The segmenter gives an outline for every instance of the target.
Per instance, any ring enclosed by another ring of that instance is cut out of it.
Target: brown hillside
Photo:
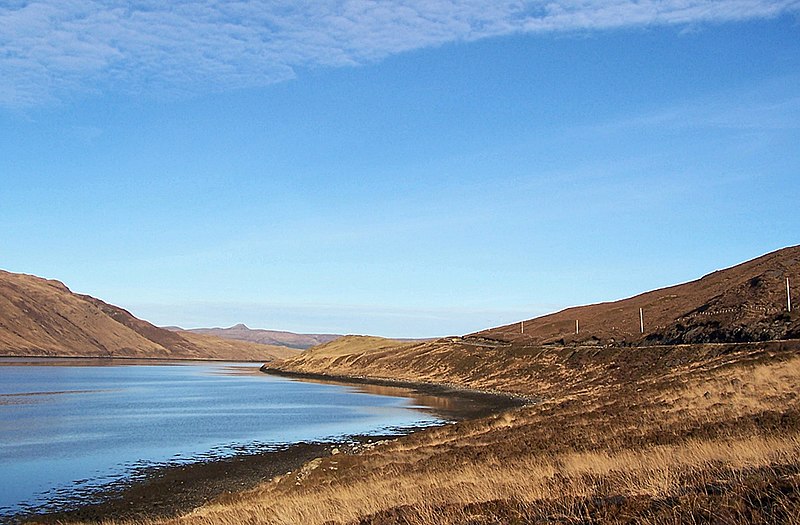
[[[778,313],[784,272],[798,269],[794,247],[683,285],[612,303],[574,309],[528,322],[525,338],[515,333],[518,324],[473,335],[416,344],[349,336],[276,364],[282,372],[433,382],[520,394],[533,399],[531,404],[496,416],[420,432],[349,457],[338,455],[319,459],[247,493],[199,509],[168,524],[281,523],[386,525],[530,523],[661,524],[673,523],[796,524],[800,511],[800,339],[796,338],[797,316]],[[618,344],[540,344],[560,341],[558,322],[574,322],[575,311],[598,339],[566,339],[571,343],[615,340]],[[662,318],[662,327],[637,336],[639,306],[653,323]],[[659,335],[663,339],[727,339],[731,342],[655,345]],[[634,329],[619,327],[633,308]],[[781,338],[776,341],[735,342],[750,337]],[[761,315],[749,315],[742,307],[765,309]]]
[[[278,363],[265,365],[265,371],[346,377],[371,378],[453,385],[486,391],[503,392],[535,397],[557,395],[589,388],[604,388],[612,384],[632,384],[653,373],[718,364],[729,360],[732,352],[747,354],[785,353],[797,355],[800,350],[800,340],[748,343],[650,346],[645,348],[586,346],[579,347],[563,346],[546,347],[513,343],[477,342],[468,338],[446,338],[431,342],[417,343],[404,343],[387,339],[346,336],[332,343],[320,346]]]
[[[694,281],[649,292],[619,301],[571,308],[541,317],[512,324],[479,332],[471,336],[509,342],[519,342],[529,344],[661,344],[758,341],[800,338],[800,318],[795,311],[787,313],[786,278],[791,278],[793,303],[800,308],[800,245],[776,251],[728,269],[714,272]],[[644,334],[640,330],[639,308],[644,316]],[[579,333],[575,332],[575,320],[579,321]]]
[[[631,347],[562,347],[525,351],[515,343],[481,352],[459,345],[451,348],[449,360],[425,345],[395,349],[401,356],[393,362],[386,342],[375,342],[385,348],[367,352],[363,340],[357,340],[350,373],[412,375],[419,369],[434,380],[448,377],[457,384],[471,387],[488,385],[536,396],[537,402],[494,416],[423,431],[397,440],[364,446],[358,454],[339,454],[317,459],[247,492],[221,498],[176,519],[155,522],[166,525],[254,524],[361,525],[623,524],[659,525],[689,523],[744,525],[797,525],[800,508],[800,341]],[[337,371],[345,370],[347,355],[343,348],[328,350]],[[456,362],[471,360],[476,368],[474,375]],[[317,352],[318,363],[323,364],[323,352]],[[492,369],[486,362],[500,360]]]
[[[406,343],[384,339],[348,336],[314,348],[276,365],[284,372],[346,376],[361,376],[411,381],[456,384],[472,388],[537,395],[579,384],[593,384],[611,380],[624,382],[635,376],[634,357],[639,360],[642,369],[713,360],[728,347],[709,343],[748,343],[753,349],[764,350],[764,340],[798,339],[800,318],[796,310],[786,312],[785,275],[797,275],[800,286],[800,246],[778,251],[732,268],[715,272],[696,281],[651,292],[621,301],[574,308],[525,322],[525,333],[521,335],[518,323],[465,336],[415,343]],[[645,314],[645,334],[639,333],[639,307]],[[650,346],[647,352],[632,353],[628,345]],[[574,335],[574,321],[580,319],[581,333]],[[786,348],[797,349],[798,341],[792,341]]]
[[[195,334],[180,334],[161,329],[135,317],[125,310],[89,296],[74,294],[62,282],[21,274],[16,274],[0,270],[0,355],[95,357],[127,357],[150,358],[258,360],[268,360],[286,357],[294,352],[285,348],[222,340]]]
[[[784,312],[785,274],[798,275],[798,248],[790,248],[688,283],[621,301],[572,309],[526,322],[524,335],[518,334],[519,323],[469,336],[414,344],[369,338],[346,337],[275,365],[282,372],[440,383],[526,395],[535,402],[521,408],[492,417],[417,433],[349,457],[322,458],[233,499],[203,507],[170,523],[281,523],[386,525],[530,523],[663,524],[671,523],[796,524],[800,511],[800,345],[797,312]],[[637,333],[639,307],[645,310],[646,334]],[[583,338],[569,336],[578,314]],[[656,342],[718,341],[723,343],[660,344]]]

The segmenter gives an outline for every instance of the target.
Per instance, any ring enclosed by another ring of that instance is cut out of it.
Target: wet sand
[[[9,523],[57,523],[67,521],[95,522],[109,519],[138,521],[179,515],[225,495],[250,489],[261,483],[300,467],[313,458],[330,456],[334,448],[343,453],[358,453],[364,444],[395,439],[416,429],[401,429],[399,435],[361,435],[323,442],[301,442],[266,452],[244,454],[183,465],[152,467],[134,481],[122,482],[92,495],[92,501],[77,502],[66,505],[64,510],[14,516]],[[323,382],[351,386],[366,393],[407,397],[413,400],[415,404],[449,421],[454,421],[484,417],[526,403],[525,399],[437,385],[338,377],[334,378],[320,375],[283,373],[268,369],[261,369],[265,372],[305,381]]]

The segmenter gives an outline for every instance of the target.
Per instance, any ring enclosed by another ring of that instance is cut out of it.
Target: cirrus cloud
[[[772,17],[800,11],[799,0],[524,0],[499,2],[479,0],[305,0],[181,0],[176,2],[104,0],[14,0],[0,4],[0,105],[8,107],[35,106],[75,94],[107,91],[197,93],[266,85],[295,77],[296,68],[352,66],[373,62],[404,51],[507,34],[597,30],[636,26],[714,23]]]

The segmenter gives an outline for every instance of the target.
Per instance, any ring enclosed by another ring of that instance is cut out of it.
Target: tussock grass
[[[639,450],[602,450],[562,454],[555,457],[538,457],[533,455],[502,465],[474,464],[452,469],[419,473],[398,470],[392,475],[372,475],[355,481],[306,486],[294,485],[289,489],[278,480],[233,502],[208,506],[168,523],[229,524],[265,523],[279,525],[300,524],[351,523],[389,509],[405,508],[404,523],[460,523],[466,506],[501,501],[510,502],[520,515],[532,516],[544,510],[549,512],[571,501],[570,509],[561,508],[562,518],[579,519],[581,512],[577,502],[623,494],[627,497],[643,496],[660,501],[704,490],[712,482],[732,491],[749,474],[778,465],[793,465],[800,456],[800,435],[795,435],[701,441],[691,440],[679,445],[655,446]],[[326,468],[321,462],[317,468]]]
[[[713,376],[693,378],[683,387],[674,391],[666,391],[659,397],[663,401],[669,402],[672,411],[685,410],[721,415],[739,415],[773,409],[777,405],[793,403],[800,394],[800,357],[789,359],[783,362],[759,364],[752,366],[718,370]]]

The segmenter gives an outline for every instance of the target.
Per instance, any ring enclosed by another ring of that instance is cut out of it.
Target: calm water
[[[294,381],[258,373],[258,365],[230,363],[185,363],[133,364],[126,362],[79,360],[67,361],[0,359],[0,516],[61,501],[135,475],[144,466],[193,461],[267,449],[286,443],[319,440],[356,434],[385,433],[397,428],[436,424],[442,421],[405,398],[367,394],[350,387]]]

